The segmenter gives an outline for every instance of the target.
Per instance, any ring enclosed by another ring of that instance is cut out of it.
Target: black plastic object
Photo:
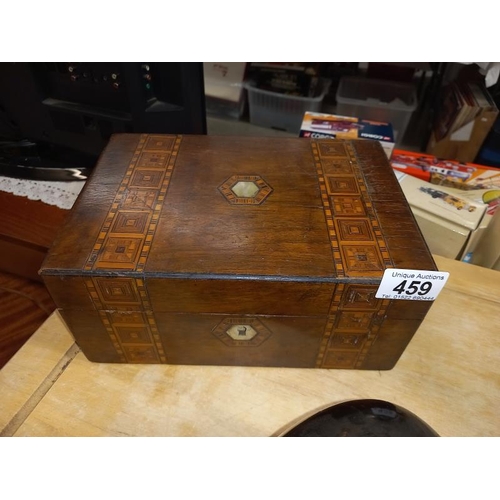
[[[427,424],[413,413],[401,407],[386,401],[366,399],[349,401],[334,405],[318,412],[287,431],[282,437],[438,437],[437,433]]]
[[[38,144],[25,140],[20,141],[0,141],[0,175],[15,178],[32,180],[53,181],[85,181],[91,173],[94,162],[91,156],[68,149],[48,144]]]
[[[156,63],[124,62],[49,63],[49,62],[0,63],[0,138],[16,141],[26,139],[35,142],[70,148],[74,151],[91,155],[96,159],[113,133],[206,134],[205,97],[204,93],[203,64],[195,62]]]

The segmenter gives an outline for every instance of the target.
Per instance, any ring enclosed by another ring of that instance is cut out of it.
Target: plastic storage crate
[[[303,117],[306,111],[320,111],[324,97],[328,91],[329,86],[328,82],[321,82],[321,94],[317,97],[301,97],[288,95],[260,89],[253,86],[251,82],[248,82],[244,85],[248,92],[249,113],[250,123],[259,126],[282,130],[296,134],[299,133]]]
[[[414,85],[390,81],[360,78],[361,77],[343,77],[340,82],[336,95],[337,105],[336,114],[383,122],[392,123],[396,143],[402,141],[413,111],[417,108],[417,97]]]

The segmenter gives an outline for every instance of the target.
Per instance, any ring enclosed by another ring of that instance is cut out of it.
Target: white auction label
[[[376,294],[376,298],[385,299],[430,301],[434,301],[444,286],[449,276],[449,272],[424,271],[403,269],[386,269],[379,287]]]

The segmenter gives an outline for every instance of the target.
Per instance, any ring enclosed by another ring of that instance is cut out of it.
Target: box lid
[[[41,270],[41,275],[94,275],[168,277],[194,277],[313,281],[379,281],[386,267],[413,269],[435,269],[434,263],[381,146],[375,141],[308,140],[297,138],[270,138],[120,134],[113,136],[57,238]]]

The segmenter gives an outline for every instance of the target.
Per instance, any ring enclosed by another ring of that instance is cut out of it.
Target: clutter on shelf
[[[343,77],[340,82],[336,95],[337,105],[337,114],[356,117],[360,119],[391,123],[394,133],[394,137],[397,143],[401,144],[413,113],[417,107],[417,95],[415,86],[411,83],[407,83],[358,77]]]
[[[494,244],[498,237],[490,228],[494,217],[499,218],[500,196],[500,170],[480,165],[441,159],[431,155],[395,149],[392,154],[391,162],[425,239],[433,253],[470,262],[487,267],[500,264],[500,243]],[[493,259],[491,248],[498,248],[498,259]]]
[[[304,97],[257,88],[253,82],[248,82],[245,86],[248,92],[249,114],[250,123],[255,125],[283,130],[296,134],[299,133],[304,114],[309,111],[320,111],[324,97],[328,91],[329,82],[322,79],[316,89],[318,95],[314,97]]]
[[[427,153],[437,156],[465,162],[473,162],[498,116],[498,108],[485,87],[479,83],[471,81],[455,81],[444,87],[434,122],[427,148]]]
[[[361,120],[355,117],[341,116],[322,113],[305,112],[299,134],[300,137],[311,138],[363,139],[378,140],[382,146],[388,158],[390,158],[394,147],[394,136],[391,124],[379,122]]]

